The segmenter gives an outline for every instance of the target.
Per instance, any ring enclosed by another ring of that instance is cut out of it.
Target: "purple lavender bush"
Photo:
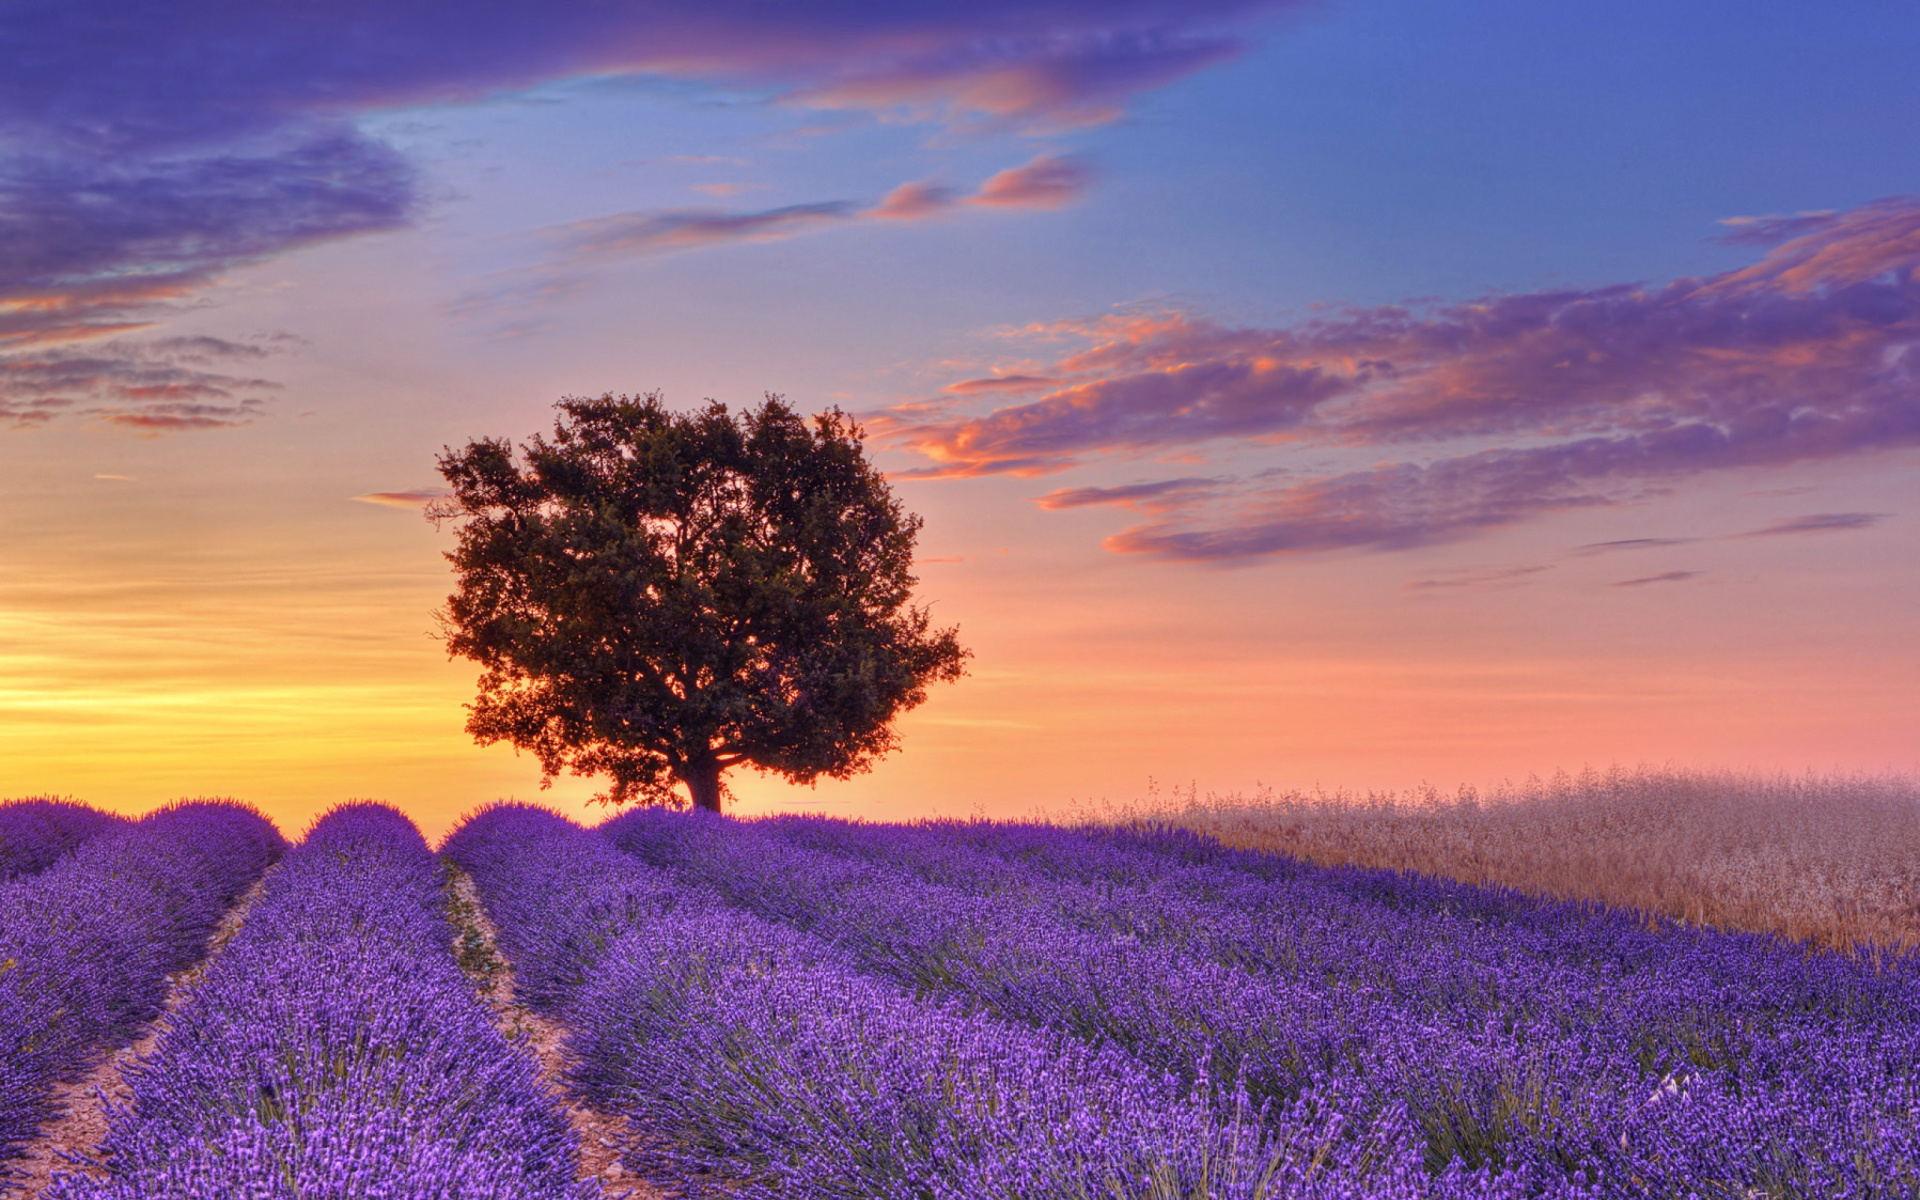
[[[578,1143],[528,1051],[503,1036],[454,963],[439,866],[411,821],[381,804],[351,804],[331,811],[289,855],[241,929],[167,1025],[154,1056],[128,1071],[132,1105],[112,1112],[102,1154],[106,1177],[64,1176],[49,1194],[59,1200],[133,1200],[209,1196],[281,1197],[587,1200],[600,1194],[596,1183],[576,1180]]]
[[[136,823],[123,821],[41,872],[0,886],[0,1164],[14,1157],[50,1114],[50,1088],[58,1080],[75,1076],[100,1054],[126,1041],[157,1012],[166,994],[166,976],[200,958],[211,933],[234,900],[280,853],[284,843],[270,822],[251,808],[227,802],[193,802],[170,806]]]
[[[523,806],[498,806],[481,812],[450,838],[445,851],[473,874],[518,971],[557,980],[541,1006],[572,1023],[576,1086],[596,1104],[627,1115],[667,1146],[656,1158],[635,1164],[673,1170],[681,1184],[711,1182],[727,1195],[796,1197],[1382,1197],[1523,1195],[1524,1172],[1496,1184],[1461,1165],[1427,1173],[1404,1119],[1383,1131],[1341,1129],[1341,1115],[1315,1099],[1254,1118],[1244,1104],[1226,1107],[1114,1047],[1094,1048],[1060,1032],[1031,1029],[951,1005],[920,1002],[898,987],[860,971],[844,948],[732,909],[703,887],[679,887],[558,816]]]
[[[802,818],[743,824],[638,811],[602,827],[618,844],[761,915],[818,933],[867,970],[978,1011],[1116,1046],[1188,1081],[1212,1073],[1220,1099],[1247,1093],[1275,1113],[1306,1103],[1332,1107],[1356,1130],[1401,1117],[1433,1172],[1460,1166],[1599,1189],[1602,1195],[1910,1196],[1920,1156],[1916,1127],[1917,974],[1911,961],[1866,965],[1761,938],[1661,927],[1627,914],[1389,873],[1331,870],[1199,844],[1205,839],[1085,833],[1030,825],[864,826]]]
[[[127,819],[77,803],[53,798],[34,798],[0,803],[0,883],[42,871],[92,837],[127,824]]]

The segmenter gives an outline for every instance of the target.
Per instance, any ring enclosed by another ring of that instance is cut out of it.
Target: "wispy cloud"
[[[1189,477],[1113,487],[1086,487],[1054,490],[1036,499],[1042,509],[1053,511],[1094,506],[1116,506],[1147,513],[1164,513],[1178,510],[1219,492],[1224,481],[1212,478]]]
[[[535,238],[547,250],[540,263],[492,275],[450,307],[455,316],[513,319],[588,288],[594,274],[611,262],[729,245],[771,242],[863,221],[921,220],[979,204],[995,209],[1059,207],[1078,196],[1093,176],[1089,168],[1075,161],[1043,155],[1020,167],[997,173],[978,192],[966,193],[929,181],[908,182],[891,190],[874,206],[844,199],[791,205],[756,211],[732,212],[710,209],[641,210],[582,220],[540,230]],[[988,187],[1007,176],[1033,177],[1026,184],[1002,184],[994,199],[985,199]]]
[[[1891,514],[1849,512],[1819,514],[1777,520],[1762,528],[1710,538],[1706,537],[1647,537],[1615,540],[1581,545],[1572,550],[1575,555],[1586,556],[1624,551],[1649,550],[1696,544],[1712,540],[1735,540],[1839,532],[1872,528]]]
[[[631,160],[621,165],[632,166],[644,166],[660,164],[687,165],[720,165],[746,167],[752,165],[749,159],[731,156],[682,154],[667,156],[662,158]]]
[[[696,209],[625,213],[577,222],[544,230],[544,237],[557,247],[556,261],[574,268],[611,259],[647,256],[725,244],[775,241],[843,222],[858,207],[846,200],[784,206],[757,212],[733,213]]]
[[[1495,569],[1463,569],[1441,573],[1436,577],[1412,581],[1403,585],[1403,590],[1416,591],[1451,590],[1488,590],[1517,586],[1527,578],[1551,569],[1543,564]]]
[[[1846,512],[1817,514],[1777,521],[1762,528],[1733,536],[1744,538],[1754,538],[1828,533],[1868,528],[1884,520],[1890,514],[1880,513]]]
[[[1702,572],[1686,570],[1676,570],[1650,576],[1618,581],[1607,585],[1613,588],[1636,588],[1654,584],[1681,582],[1699,577]]]
[[[264,413],[263,397],[280,387],[272,380],[209,368],[257,362],[278,347],[274,344],[243,343],[208,337],[119,339],[83,346],[48,346],[0,357],[0,418],[17,426],[43,424],[60,414],[86,415],[116,426],[151,433],[231,427],[247,423]]]
[[[765,184],[741,183],[710,183],[690,185],[690,190],[720,198],[727,198],[752,191],[763,190],[769,186]]]
[[[1487,297],[1470,303],[1340,310],[1279,329],[1232,327],[1180,310],[1143,311],[1035,326],[1022,332],[1040,344],[1065,341],[1073,351],[1020,375],[1055,381],[1034,399],[970,417],[895,410],[869,422],[878,435],[929,460],[921,476],[1048,475],[1109,452],[1158,455],[1218,439],[1387,450],[1388,460],[1356,471],[1295,478],[1265,489],[1237,490],[1177,519],[1130,528],[1107,542],[1112,550],[1190,560],[1233,559],[1337,548],[1391,549],[1459,538],[1563,508],[1605,505],[1704,472],[1833,458],[1920,440],[1920,199],[1892,198],[1840,213],[1797,217],[1765,239],[1774,247],[1751,266],[1705,279]],[[990,380],[952,385],[950,396],[992,391]],[[1489,448],[1469,453],[1426,450],[1476,439]]]
[[[439,487],[429,487],[409,490],[367,493],[350,497],[355,501],[379,506],[412,509],[420,509],[449,495],[447,489]]]
[[[1092,181],[1092,172],[1084,161],[1070,157],[1043,155],[1019,167],[1002,170],[987,179],[969,202],[991,207],[1058,208],[1078,202]]]
[[[1628,551],[1657,549],[1692,544],[1702,539],[1695,538],[1666,538],[1645,537],[1641,538],[1621,539],[1581,545],[1572,552],[1578,555],[1589,555]]]
[[[913,181],[902,184],[888,192],[866,215],[879,219],[896,220],[921,220],[949,211],[957,203],[959,194],[952,189],[929,181]]]
[[[957,395],[967,395],[992,392],[1019,393],[1038,391],[1056,386],[1061,382],[1057,377],[1010,374],[965,380],[942,387],[941,392]]]

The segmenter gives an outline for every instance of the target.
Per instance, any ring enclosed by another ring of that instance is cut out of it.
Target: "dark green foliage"
[[[476,440],[438,460],[453,495],[429,516],[464,518],[453,554],[458,584],[442,616],[450,653],[472,658],[485,668],[466,726],[481,743],[506,741],[535,753],[547,774],[610,775],[609,802],[677,803],[676,779],[700,808],[719,808],[721,771],[740,762],[802,782],[855,774],[898,745],[892,719],[923,700],[928,682],[959,678],[966,655],[952,629],[933,630],[926,609],[910,605],[912,551],[921,520],[903,509],[863,453],[858,427],[838,410],[805,419],[775,396],[735,418],[718,402],[684,415],[650,395],[562,400],[552,440]]]

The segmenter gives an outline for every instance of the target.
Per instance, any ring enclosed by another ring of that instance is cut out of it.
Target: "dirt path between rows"
[[[581,1151],[579,1177],[599,1180],[610,1200],[674,1200],[677,1193],[633,1174],[622,1163],[623,1154],[636,1146],[627,1121],[580,1103],[565,1085],[568,1063],[564,1047],[565,1028],[516,1002],[511,964],[497,948],[495,928],[486,913],[471,876],[448,863],[454,900],[455,954],[493,1012],[501,1030],[511,1039],[524,1032],[543,1076],[563,1103],[568,1118],[578,1135]],[[482,945],[469,944],[465,936],[469,928]]]
[[[107,1129],[104,1100],[122,1106],[130,1099],[130,1090],[120,1070],[152,1052],[168,1021],[240,928],[279,865],[273,863],[227,912],[209,940],[207,952],[197,963],[168,977],[168,989],[161,1013],[149,1022],[135,1041],[113,1052],[78,1081],[57,1085],[53,1094],[56,1116],[43,1125],[39,1135],[15,1166],[24,1173],[24,1179],[0,1185],[0,1196],[11,1200],[42,1196],[56,1172],[104,1176],[104,1172],[77,1164],[68,1155],[95,1162]]]

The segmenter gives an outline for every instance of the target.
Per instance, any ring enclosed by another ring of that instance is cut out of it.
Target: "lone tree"
[[[743,763],[801,782],[850,777],[898,745],[893,718],[925,699],[927,683],[960,678],[967,656],[952,628],[932,630],[926,608],[911,606],[911,557],[921,519],[903,509],[863,452],[859,427],[837,409],[806,420],[775,395],[736,417],[716,401],[689,415],[668,410],[659,394],[562,400],[551,440],[477,440],[438,459],[452,495],[428,510],[431,519],[459,518],[455,590],[440,618],[450,653],[471,658],[485,668],[466,726],[480,743],[507,741],[538,756],[548,783],[563,770],[613,779],[602,801],[677,804],[674,781],[684,784],[694,807],[719,811],[724,770]]]

